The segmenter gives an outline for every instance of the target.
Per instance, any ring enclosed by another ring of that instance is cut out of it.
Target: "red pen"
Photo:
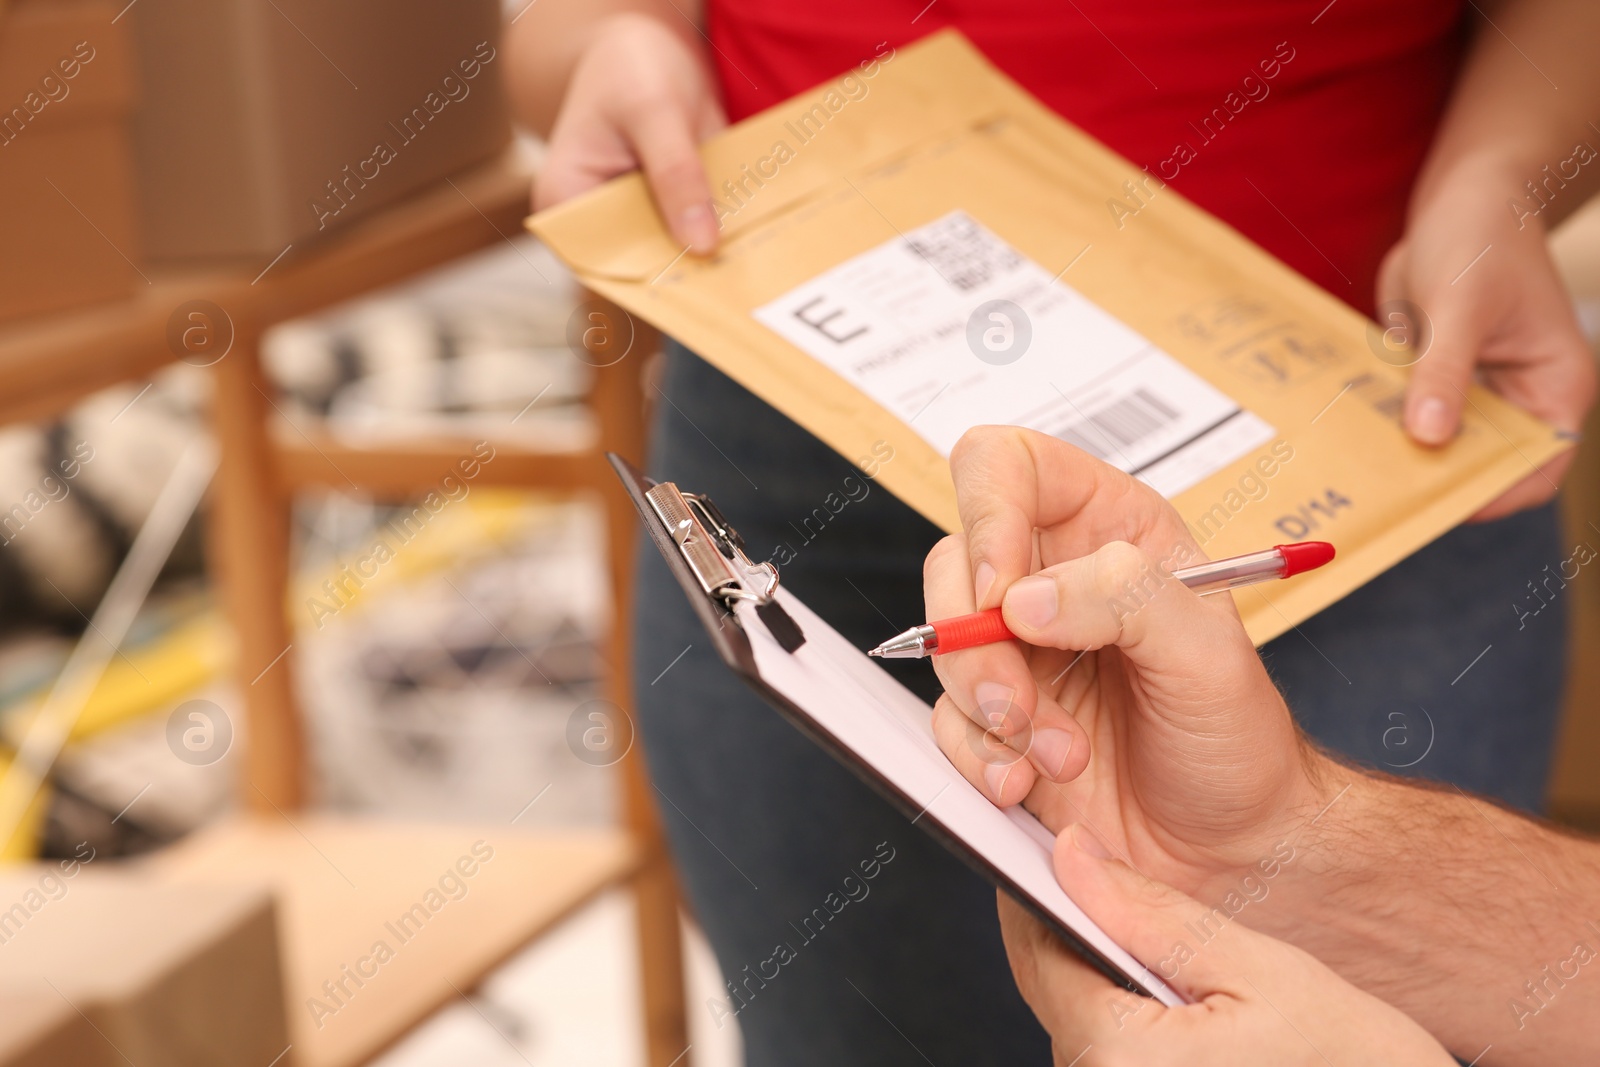
[[[1203,596],[1265,581],[1284,579],[1321,567],[1334,558],[1335,548],[1327,542],[1300,542],[1173,571],[1172,577]],[[869,651],[870,656],[888,659],[921,658],[1014,639],[998,608],[913,627]]]

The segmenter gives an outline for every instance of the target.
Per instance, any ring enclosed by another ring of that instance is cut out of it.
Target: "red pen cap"
[[[1275,550],[1281,553],[1286,563],[1281,577],[1286,579],[1295,575],[1321,567],[1335,558],[1335,547],[1327,542],[1313,541],[1293,544],[1274,546]]]

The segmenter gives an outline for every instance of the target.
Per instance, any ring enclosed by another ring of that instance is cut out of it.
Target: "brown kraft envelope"
[[[1322,571],[1234,593],[1249,631],[1258,644],[1279,635],[1431,542],[1568,446],[1554,430],[1481,388],[1472,389],[1460,438],[1444,449],[1424,449],[1407,440],[1397,420],[1412,351],[1388,344],[1377,326],[1054,114],[995,69],[959,34],[947,30],[899,51],[882,47],[848,74],[732,127],[702,146],[722,225],[723,247],[709,260],[689,255],[666,231],[639,174],[626,175],[528,222],[585,285],[674,337],[873,475],[883,485],[947,532],[960,529],[947,448],[963,426],[1006,420],[1047,430],[1135,471],[1168,494],[1211,559],[1299,540],[1333,541],[1339,557]],[[1007,363],[1005,346],[1033,324],[1025,354]],[[982,296],[1015,298],[998,319]],[[1188,443],[1162,453],[1164,433]]]

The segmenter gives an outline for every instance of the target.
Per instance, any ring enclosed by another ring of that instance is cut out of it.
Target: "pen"
[[[1327,542],[1300,542],[1176,570],[1170,575],[1202,596],[1261,582],[1283,579],[1323,566],[1334,558],[1335,548]],[[1001,608],[997,608],[913,627],[867,652],[869,656],[888,659],[923,658],[1015,638],[1004,622]]]

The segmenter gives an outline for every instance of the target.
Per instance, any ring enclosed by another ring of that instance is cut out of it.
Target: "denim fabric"
[[[654,547],[641,545],[634,663],[641,734],[688,899],[736,993],[693,1009],[723,1020],[736,1010],[751,1066],[1048,1063],[1050,1045],[1010,980],[989,886],[758,699],[716,659]],[[1546,565],[1560,561],[1553,514],[1548,508],[1494,524],[1459,529],[1262,651],[1308,732],[1328,746],[1398,773],[1428,774],[1535,810],[1541,803],[1562,680],[1563,616],[1555,605],[1520,625],[1511,605]],[[658,398],[649,465],[652,475],[713,496],[757,557],[783,559],[782,581],[850,640],[863,648],[922,620],[921,563],[939,531],[789,420],[680,347],[672,349]],[[939,690],[927,664],[885,665],[930,702]]]

